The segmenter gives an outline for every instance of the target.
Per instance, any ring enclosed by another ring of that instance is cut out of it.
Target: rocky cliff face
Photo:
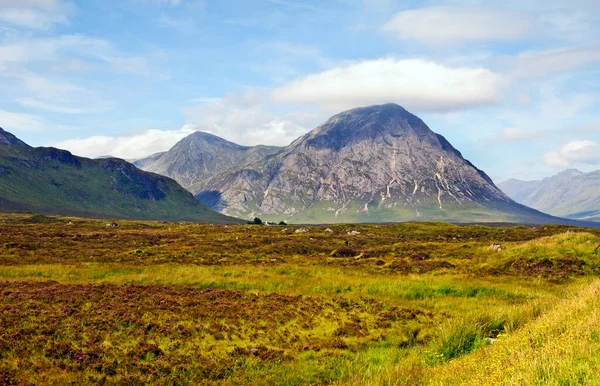
[[[519,203],[530,206],[543,212],[558,216],[562,216],[575,219],[594,221],[600,221],[600,171],[585,173],[571,168],[551,177],[536,181],[523,181],[512,179],[499,184],[502,190]]]
[[[251,147],[241,146],[205,132],[196,132],[183,139],[167,152],[154,155],[134,162],[135,165],[144,170],[164,175],[173,178],[184,187],[189,188],[200,181],[206,180],[220,172],[245,165],[260,160],[269,155],[277,153],[281,148],[269,146],[257,146]]]
[[[26,143],[22,141],[12,134],[3,130],[4,129],[0,128],[0,144],[4,145],[17,146],[30,147]]]
[[[309,223],[371,221],[444,220],[457,221],[518,221],[525,217],[542,215],[517,204],[498,189],[487,175],[468,162],[446,139],[430,130],[422,120],[394,103],[351,110],[337,115],[297,140],[277,154],[252,164],[219,173],[192,186],[192,192],[201,200],[221,212],[246,218],[255,216]]]

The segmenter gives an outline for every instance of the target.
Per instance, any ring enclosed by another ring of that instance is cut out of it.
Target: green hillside
[[[23,143],[5,143],[0,143],[0,211],[26,211],[40,213],[97,217],[220,223],[235,223],[239,220],[216,213],[199,202],[188,192],[171,179],[151,173],[143,172],[124,160],[116,159],[93,160],[74,156],[69,152],[52,148],[32,148]],[[9,134],[2,131],[3,138],[8,138]]]

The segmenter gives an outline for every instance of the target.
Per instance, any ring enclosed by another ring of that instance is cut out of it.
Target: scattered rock
[[[326,228],[328,229],[325,229],[325,232],[329,233],[333,233],[333,229],[332,231],[330,228]]]
[[[68,224],[69,225],[74,225],[74,222],[73,221],[69,221]]]
[[[304,228],[300,228],[296,230],[295,233],[305,233],[309,232],[308,229]]]
[[[504,245],[497,243],[493,243],[489,248],[489,249],[494,251],[499,252],[506,249]]]
[[[107,223],[106,226],[109,227],[118,227],[118,223]]]
[[[361,233],[358,231],[353,230],[353,231],[346,232],[349,233],[347,234],[353,236],[358,235]]]

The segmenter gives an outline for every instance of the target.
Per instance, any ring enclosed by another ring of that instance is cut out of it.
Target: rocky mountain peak
[[[197,146],[202,144],[206,145],[219,146],[237,149],[243,147],[241,146],[210,133],[201,131],[196,131],[183,139],[174,146]]]
[[[565,177],[572,177],[581,176],[585,174],[577,169],[567,169],[557,174],[556,176]]]
[[[275,155],[215,175],[194,185],[191,191],[201,200],[224,213],[247,218],[260,217],[312,223],[401,221],[426,220],[478,221],[485,219],[496,221],[506,220],[515,221],[527,217],[529,222],[538,215],[514,202],[498,189],[487,175],[468,161],[442,136],[435,133],[419,118],[396,104],[384,104],[345,111],[332,117]]]
[[[189,188],[193,185],[213,176],[220,172],[260,160],[267,156],[279,152],[282,148],[265,146],[242,146],[206,132],[196,131],[180,141],[167,152],[151,156],[145,159],[141,159],[134,162],[136,166],[144,170],[164,175],[173,178],[185,188]]]
[[[390,103],[381,105],[352,109],[335,115],[301,139],[305,146],[317,148],[339,150],[344,147],[363,141],[388,141],[392,138],[416,137],[438,147],[442,146],[437,137],[420,118],[412,114],[399,105]]]
[[[0,144],[4,145],[30,147],[26,143],[22,141],[12,134],[0,128]]]

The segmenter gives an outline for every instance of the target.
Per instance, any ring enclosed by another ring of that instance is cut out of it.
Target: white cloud
[[[64,35],[56,37],[21,40],[0,46],[0,63],[23,63],[50,62],[63,63],[67,60],[76,60],[80,69],[82,68],[82,58],[107,64],[111,70],[143,74],[145,75],[153,72],[153,67],[148,58],[143,56],[127,55],[114,48],[111,43],[106,40],[78,34],[74,35]]]
[[[572,166],[574,164],[584,164],[595,165],[600,164],[600,143],[589,140],[581,140],[577,141],[573,141],[566,144],[559,150],[546,153],[543,158],[546,163],[550,166],[563,168]]]
[[[531,139],[536,137],[540,134],[538,132],[528,131],[514,127],[509,128],[504,128],[496,138],[497,139],[507,141],[518,141]]]
[[[524,15],[513,12],[480,8],[446,7],[431,7],[421,9],[409,10],[398,13],[384,25],[383,30],[396,33],[398,38],[406,40],[413,40],[430,45],[457,44],[473,41],[498,40],[516,40],[526,35],[528,31],[528,19]]]
[[[51,103],[33,98],[22,98],[17,101],[24,106],[44,110],[61,113],[70,114],[79,114],[89,112],[85,109],[74,107],[62,106],[57,104]]]
[[[240,97],[228,96],[222,99],[208,99],[206,103],[185,110],[189,122],[195,125],[197,130],[206,131],[242,145],[256,145],[260,144],[284,146],[305,133],[322,118],[320,114],[308,111],[297,111],[293,113],[275,113],[265,110],[260,100],[263,96],[249,93]]]
[[[103,39],[92,38],[84,35],[64,35],[50,38],[38,38],[14,41],[0,46],[0,80],[4,81],[4,87],[8,86],[10,81],[16,81],[13,93],[19,102],[28,107],[63,113],[79,113],[104,110],[108,104],[98,98],[93,90],[73,84],[57,77],[57,72],[40,73],[40,63],[46,68],[63,71],[109,70],[151,76],[158,79],[166,79],[166,75],[160,72],[155,63],[161,60],[150,61],[148,57],[125,55],[113,47],[110,42]],[[25,94],[23,90],[29,90],[31,94]],[[35,72],[28,69],[35,68]]]
[[[45,129],[45,125],[43,121],[40,117],[34,115],[10,112],[4,110],[0,110],[0,127],[8,131],[15,130],[34,132],[37,131],[42,131]]]
[[[59,0],[0,0],[0,21],[15,26],[33,29],[47,29],[56,24],[66,24],[68,21],[68,15],[71,11],[71,5],[65,1]]]
[[[562,72],[593,63],[600,62],[600,46],[595,46],[591,47],[566,47],[542,51],[528,51],[521,53],[515,57],[505,58],[498,59],[499,63],[508,65],[507,74],[513,78],[530,77],[541,77],[553,73]]]
[[[192,125],[187,125],[182,128],[177,130],[159,130],[153,129],[140,131],[133,133],[120,136],[95,136],[87,138],[82,138],[72,139],[51,144],[51,146],[68,150],[77,155],[93,158],[108,155],[126,159],[131,159],[142,158],[157,152],[168,150],[177,142],[197,130]]]
[[[26,88],[34,93],[38,97],[50,99],[52,98],[63,97],[84,91],[79,87],[63,81],[49,79],[27,71],[21,71],[10,74],[4,74],[5,77],[9,77],[20,80]]]
[[[409,110],[420,111],[449,111],[493,104],[499,99],[504,83],[500,75],[484,68],[452,67],[421,59],[380,59],[359,62],[343,67],[339,67],[317,74],[313,74],[285,85],[274,90],[272,96],[273,101],[280,103],[298,103],[315,104],[329,111],[336,112],[346,108],[390,102],[397,102]]]

